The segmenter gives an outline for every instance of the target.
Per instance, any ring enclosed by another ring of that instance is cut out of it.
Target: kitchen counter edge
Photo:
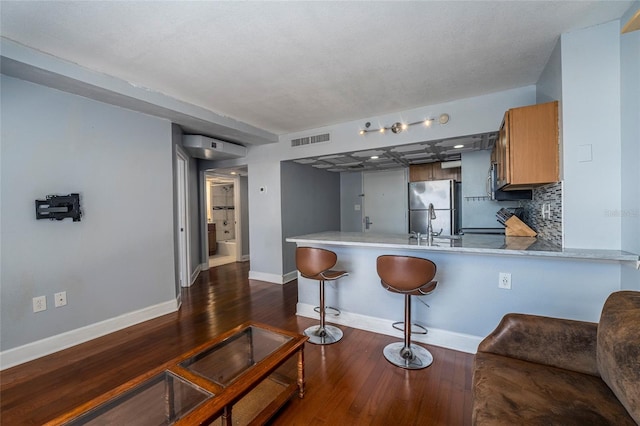
[[[625,262],[634,262],[636,267],[640,267],[640,255],[620,250],[582,249],[563,248],[542,240],[533,238],[525,240],[521,237],[506,237],[502,235],[463,235],[454,240],[434,238],[434,245],[427,245],[425,241],[418,245],[415,239],[409,239],[409,235],[397,234],[376,234],[352,232],[323,232],[286,238],[286,241],[299,244],[321,244],[343,246],[401,249],[458,253],[498,255],[507,256],[526,256],[591,260]]]

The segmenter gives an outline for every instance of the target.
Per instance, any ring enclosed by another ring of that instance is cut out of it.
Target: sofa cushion
[[[640,292],[632,291],[622,291],[611,294],[605,303],[598,327],[596,352],[598,369],[601,376],[638,424],[640,424]]]
[[[487,352],[527,361],[589,374],[600,377],[597,366],[596,353],[597,323],[595,323],[525,314],[508,313],[504,316],[496,329],[479,344],[478,352]]]
[[[488,353],[477,352],[474,363],[473,390],[473,423],[480,425],[561,425],[565,426],[604,425],[635,425],[634,421],[629,415],[613,393],[601,379],[595,376]]]

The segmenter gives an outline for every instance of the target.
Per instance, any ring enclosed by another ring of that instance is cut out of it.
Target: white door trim
[[[176,151],[177,177],[178,219],[178,227],[177,231],[178,239],[179,277],[181,287],[187,287],[191,285],[190,272],[190,246],[189,201],[188,180],[189,164],[188,157],[179,151]]]

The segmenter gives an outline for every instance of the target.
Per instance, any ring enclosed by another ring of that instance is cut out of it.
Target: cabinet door
[[[461,181],[461,167],[446,169],[442,169],[440,161],[426,164],[412,165],[409,166],[409,182],[413,182],[437,180],[442,180],[451,179],[457,181]]]
[[[432,163],[426,163],[428,164],[410,165],[409,168],[409,182],[413,182],[426,181],[433,180],[433,170]]]
[[[551,102],[543,104],[511,109],[508,113],[507,140],[507,180],[510,185],[534,185],[555,182],[559,181],[558,164],[559,160],[558,143],[558,102]]]

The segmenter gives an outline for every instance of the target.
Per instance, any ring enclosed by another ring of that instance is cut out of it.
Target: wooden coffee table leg
[[[305,384],[304,379],[304,344],[298,352],[297,369],[297,382],[299,390],[299,398],[304,398],[304,388]]]
[[[168,375],[165,379],[165,407],[166,412],[165,413],[168,423],[172,423],[175,419],[175,411],[174,402],[175,398],[174,391],[174,384],[172,376]]]
[[[223,421],[222,423],[226,426],[231,426],[233,425],[232,418],[232,405],[227,405],[229,406],[225,406],[222,417],[223,417]]]

